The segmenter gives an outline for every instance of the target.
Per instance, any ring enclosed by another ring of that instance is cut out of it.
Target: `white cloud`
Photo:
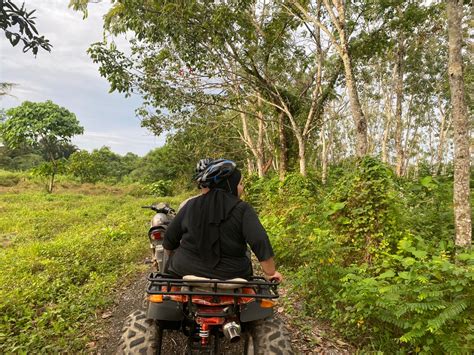
[[[144,155],[152,148],[156,148],[163,145],[165,142],[165,137],[157,137],[149,134],[145,134],[137,130],[138,131],[113,131],[106,134],[102,132],[96,132],[90,131],[81,136],[78,136],[73,139],[73,143],[84,149],[90,150],[106,146],[110,147],[113,151],[123,155],[130,151],[130,146],[134,147],[133,152],[139,155]]]
[[[68,8],[69,0],[27,0],[24,5],[29,9],[36,9],[36,23],[38,31],[52,42],[53,48],[51,53],[40,51],[36,58],[30,53],[23,54],[20,45],[12,48],[5,38],[0,40],[0,82],[13,82],[18,84],[10,93],[15,97],[3,97],[0,102],[0,108],[7,108],[17,106],[24,100],[37,101],[51,100],[75,113],[85,128],[85,134],[74,139],[79,148],[92,149],[107,145],[120,154],[130,151],[143,155],[149,150],[163,144],[165,139],[152,136],[141,126],[133,111],[142,103],[139,97],[126,98],[119,94],[108,94],[109,86],[106,80],[100,77],[97,65],[93,63],[86,52],[92,42],[102,41],[102,17],[110,7],[109,0],[89,5],[89,18],[82,20],[82,13],[75,12]],[[117,42],[125,44],[124,38],[119,38]]]

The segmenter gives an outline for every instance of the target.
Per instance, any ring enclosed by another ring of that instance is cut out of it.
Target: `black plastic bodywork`
[[[240,322],[249,322],[264,319],[269,317],[273,315],[273,308],[264,308],[260,306],[260,302],[256,301],[250,303],[244,304],[240,306]]]
[[[160,303],[148,302],[147,318],[150,319],[160,320],[167,321],[180,321],[184,319],[183,307],[182,303],[176,301],[168,300],[164,300]]]

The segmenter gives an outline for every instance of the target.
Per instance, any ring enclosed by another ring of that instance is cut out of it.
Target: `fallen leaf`
[[[104,313],[103,313],[101,317],[102,319],[106,319],[112,317],[112,312],[106,312]]]

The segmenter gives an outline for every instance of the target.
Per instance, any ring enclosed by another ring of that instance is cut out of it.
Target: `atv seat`
[[[218,281],[222,280],[213,279],[191,275],[186,275],[181,278],[185,281],[194,281],[191,283],[185,283],[186,286],[199,287],[197,288],[211,290],[213,284],[209,282]],[[241,283],[247,283],[247,280],[240,278],[232,278],[234,279],[224,280],[230,283],[219,283],[215,284],[218,289],[231,290],[239,289],[246,286]],[[197,281],[202,281],[202,283],[196,282]],[[239,283],[233,283],[237,281]]]

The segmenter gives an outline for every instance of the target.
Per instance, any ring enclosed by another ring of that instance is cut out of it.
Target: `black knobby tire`
[[[276,318],[269,318],[269,319],[253,322],[249,327],[246,338],[245,350],[245,354],[250,355],[265,355],[269,354],[284,355],[294,354],[291,343],[289,333],[280,319]]]
[[[147,319],[145,312],[141,310],[138,310],[128,316],[124,325],[119,345],[118,352],[120,354],[144,354],[149,355],[160,354],[163,334],[163,330],[158,327],[153,320]]]

